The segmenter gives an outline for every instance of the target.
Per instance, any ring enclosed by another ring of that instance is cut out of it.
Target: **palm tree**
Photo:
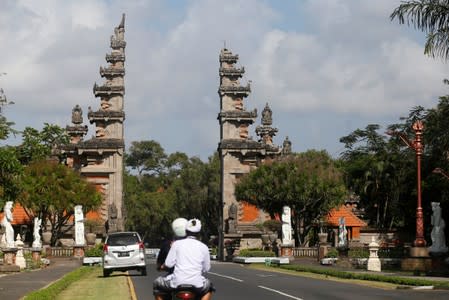
[[[411,25],[427,34],[427,38],[424,53],[434,58],[438,57],[448,61],[449,55],[449,0],[416,0],[414,1],[402,1],[400,5],[396,8],[390,16],[391,20],[397,19],[400,24],[404,24]]]

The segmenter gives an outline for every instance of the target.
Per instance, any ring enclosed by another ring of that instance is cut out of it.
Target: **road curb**
[[[135,291],[134,286],[132,282],[131,278],[128,272],[127,273],[127,280],[128,286],[130,293],[131,300],[137,300],[137,297]]]

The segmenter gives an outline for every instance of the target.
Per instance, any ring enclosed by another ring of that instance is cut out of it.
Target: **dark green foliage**
[[[369,256],[369,249],[366,247],[351,247],[348,252],[348,256],[351,258],[368,258]]]
[[[0,207],[3,208],[6,201],[15,201],[20,192],[21,188],[20,183],[20,178],[23,168],[20,162],[17,158],[15,148],[7,146],[3,147],[0,147]]]
[[[269,161],[242,177],[235,187],[236,198],[254,205],[266,211],[273,218],[277,215],[281,215],[283,206],[288,205],[292,210],[292,221],[295,229],[300,223],[305,227],[300,230],[295,230],[297,243],[302,244],[307,242],[307,237],[315,222],[321,217],[326,215],[330,209],[336,207],[341,204],[347,192],[343,180],[342,174],[333,159],[324,151],[309,151],[277,160]]]
[[[202,238],[206,243],[210,235],[217,235],[218,221],[219,217],[218,204],[220,195],[219,190],[219,164],[218,155],[211,156],[206,164],[196,157],[189,158],[185,153],[177,152],[167,155],[159,143],[152,141],[143,141],[141,142],[133,142],[126,160],[126,166],[130,167],[138,172],[137,176],[129,173],[125,174],[124,186],[125,192],[125,202],[127,210],[127,228],[141,233],[147,243],[154,247],[159,246],[162,238],[172,238],[171,223],[176,217],[193,218],[199,218],[202,222]]]

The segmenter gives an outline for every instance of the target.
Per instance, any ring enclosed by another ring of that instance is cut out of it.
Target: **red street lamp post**
[[[408,146],[415,151],[416,155],[417,165],[417,197],[416,220],[416,237],[414,243],[415,247],[426,247],[426,242],[424,238],[424,225],[422,205],[421,190],[421,158],[423,151],[424,146],[422,142],[422,135],[424,127],[422,121],[418,120],[411,126],[415,133],[415,138],[413,141],[409,141],[405,135],[399,132],[395,132],[391,131],[386,133],[390,135],[395,135],[399,136],[404,143]]]

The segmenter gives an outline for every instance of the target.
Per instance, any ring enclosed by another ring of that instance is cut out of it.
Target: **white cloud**
[[[75,104],[80,104],[86,113],[88,105],[97,108],[100,101],[92,96],[93,82],[103,83],[97,69],[106,64],[104,56],[109,50],[109,38],[120,21],[122,12],[126,13],[126,84],[125,107],[126,113],[125,132],[127,142],[155,138],[169,151],[181,151],[206,158],[218,145],[219,125],[216,119],[219,108],[218,85],[218,54],[224,44],[240,57],[240,64],[247,68],[242,84],[251,79],[253,92],[246,102],[247,109],[262,108],[268,100],[274,114],[274,126],[279,128],[278,145],[288,134],[295,150],[326,147],[332,153],[339,148],[338,139],[349,131],[373,122],[383,122],[405,115],[414,105],[432,106],[437,96],[447,92],[441,82],[448,66],[423,56],[422,37],[413,30],[390,21],[389,15],[400,2],[388,0],[311,0],[298,2],[243,0],[239,1],[201,0],[176,3],[145,0],[125,1],[88,0],[76,1],[16,1],[8,0],[0,13],[0,44],[4,45],[0,59],[0,70],[9,74],[0,78],[0,84],[15,103],[7,112],[19,129],[29,126],[40,128],[45,121],[63,126],[70,121],[70,112]],[[282,10],[284,3],[298,8],[298,12]]]

